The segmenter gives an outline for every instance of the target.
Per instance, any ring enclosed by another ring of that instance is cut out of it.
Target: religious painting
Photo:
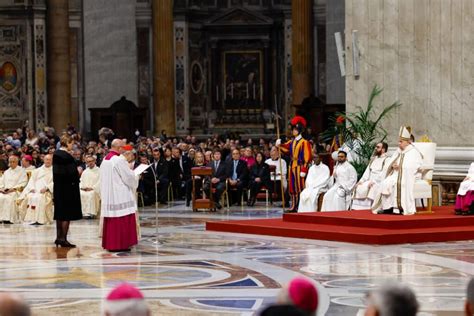
[[[201,64],[197,61],[193,61],[191,65],[191,73],[190,77],[191,81],[191,88],[193,92],[193,93],[198,94],[201,92],[203,85],[204,81],[203,70]]]
[[[17,86],[17,69],[15,65],[11,62],[9,61],[5,61],[0,67],[0,87],[7,92],[12,92]]]
[[[255,105],[260,104],[263,98],[263,90],[261,89],[263,82],[263,74],[262,51],[226,51],[224,54],[224,77],[225,105],[240,105],[244,100],[247,104],[251,104]]]

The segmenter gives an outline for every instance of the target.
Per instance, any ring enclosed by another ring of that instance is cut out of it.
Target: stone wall
[[[400,110],[388,120],[384,121],[384,126],[390,133],[389,142],[395,145],[399,125],[411,125],[416,137],[426,134],[441,147],[449,146],[473,148],[474,123],[472,124],[474,113],[473,97],[474,91],[474,55],[472,51],[474,47],[474,1],[467,0],[346,0],[346,26],[345,31],[347,112],[354,111],[356,106],[366,106],[369,92],[375,84],[383,87],[384,91],[378,103],[386,105],[398,100],[403,104]],[[353,64],[352,35],[354,30],[358,31],[358,46],[360,50],[360,75],[357,79],[353,74]],[[468,157],[474,156],[472,149]]]

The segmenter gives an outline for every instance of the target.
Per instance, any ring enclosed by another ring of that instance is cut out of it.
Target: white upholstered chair
[[[427,199],[427,211],[431,214],[432,204],[432,183],[434,164],[435,160],[435,156],[437,144],[430,142],[416,142],[412,144],[422,153],[423,159],[423,164],[420,170],[420,176],[418,176],[415,182],[414,191],[414,199]]]

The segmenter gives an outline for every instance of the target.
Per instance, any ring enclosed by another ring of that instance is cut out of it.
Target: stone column
[[[313,5],[313,0],[292,0],[292,77],[293,99],[293,105],[297,107],[301,105],[302,101],[313,92]]]
[[[47,61],[48,65],[47,69],[48,73],[47,78],[48,108],[48,125],[53,126],[59,134],[71,121],[71,96],[69,44],[69,23],[68,0],[47,0]]]
[[[154,131],[155,135],[160,135],[161,130],[166,130],[167,135],[174,135],[176,131],[175,119],[174,82],[174,72],[175,68],[174,55],[173,0],[153,0],[152,6],[153,28],[153,92],[154,114]]]

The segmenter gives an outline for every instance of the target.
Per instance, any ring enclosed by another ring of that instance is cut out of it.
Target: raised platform
[[[282,219],[274,219],[243,220],[212,222],[206,222],[206,230],[239,233],[277,236],[368,244],[395,244],[469,240],[474,239],[474,216],[455,216],[451,205],[443,207],[433,207],[433,214],[419,214],[411,216],[389,215],[375,215],[368,211],[351,211],[303,213],[295,214],[284,214]]]

